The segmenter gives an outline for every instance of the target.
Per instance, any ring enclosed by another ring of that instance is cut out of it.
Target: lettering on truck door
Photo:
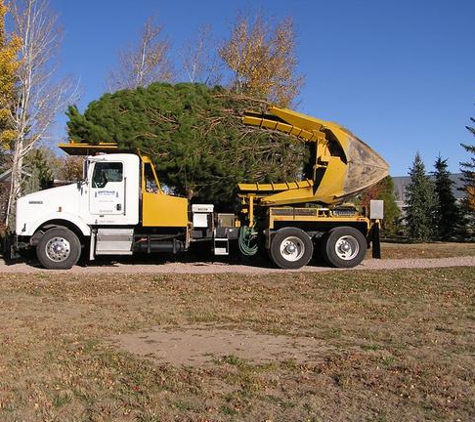
[[[125,211],[125,180],[123,172],[124,166],[122,162],[96,162],[94,168],[91,184],[90,195],[90,210],[91,214],[100,215],[124,215]]]

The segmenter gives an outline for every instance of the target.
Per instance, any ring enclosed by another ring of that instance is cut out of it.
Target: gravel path
[[[300,270],[283,270],[270,267],[263,267],[211,262],[168,262],[159,264],[147,262],[134,263],[128,262],[109,262],[105,263],[94,263],[87,266],[76,266],[66,272],[78,274],[119,273],[182,273],[210,274],[217,273],[232,273],[251,274],[299,271],[311,272],[342,271],[337,269],[321,266],[307,266]],[[397,269],[455,267],[466,266],[475,267],[475,256],[462,257],[427,259],[386,259],[380,260],[368,259],[356,268],[344,271],[367,270],[384,270]],[[10,265],[6,265],[4,261],[0,259],[0,273],[33,273],[52,272],[52,270],[47,270],[21,262]]]

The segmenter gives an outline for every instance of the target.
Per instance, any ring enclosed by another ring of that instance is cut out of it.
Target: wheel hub
[[[304,255],[305,251],[305,246],[301,239],[295,236],[289,236],[283,240],[280,246],[280,253],[283,258],[288,261],[293,262],[297,261]]]
[[[65,260],[69,257],[71,251],[70,244],[65,238],[59,237],[55,237],[50,239],[45,248],[46,250],[46,256],[53,261],[57,262],[61,262]]]
[[[354,258],[358,255],[359,251],[359,245],[357,240],[352,236],[343,236],[339,238],[335,245],[335,251],[337,255],[340,259],[346,260],[350,260]]]
[[[295,253],[297,249],[295,245],[296,244],[290,243],[285,247],[285,252],[288,254],[293,254]]]
[[[341,250],[346,253],[350,251],[351,251],[351,245],[347,242],[345,240],[345,243],[344,241],[340,247]]]

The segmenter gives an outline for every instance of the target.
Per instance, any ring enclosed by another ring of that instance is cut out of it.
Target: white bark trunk
[[[48,0],[18,0],[11,6],[15,28],[15,33],[22,39],[22,46],[20,52],[21,65],[18,72],[17,97],[12,120],[12,124],[17,134],[13,156],[11,187],[7,205],[6,222],[11,229],[13,222],[11,217],[14,212],[17,198],[20,196],[23,179],[22,172],[24,157],[41,141],[47,139],[50,126],[54,122],[56,115],[77,97],[77,89],[70,81],[64,80],[57,83],[52,82],[57,67],[54,60],[61,41],[60,30],[57,24],[57,16],[50,12]]]

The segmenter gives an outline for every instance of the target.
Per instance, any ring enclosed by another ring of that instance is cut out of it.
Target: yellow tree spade
[[[239,94],[265,100],[280,106],[290,107],[297,97],[305,79],[296,73],[297,61],[295,49],[297,44],[292,19],[286,18],[273,26],[260,12],[252,17],[248,14],[239,13],[231,31],[229,39],[225,41],[219,50],[219,55],[233,75],[230,84],[232,90]]]
[[[8,9],[3,0],[0,0],[0,143],[3,149],[9,150],[15,138],[16,134],[12,124],[12,111],[14,100],[14,92],[16,76],[20,63],[18,60],[18,53],[21,46],[21,42],[19,37],[15,35],[8,37],[5,28],[5,21]]]

